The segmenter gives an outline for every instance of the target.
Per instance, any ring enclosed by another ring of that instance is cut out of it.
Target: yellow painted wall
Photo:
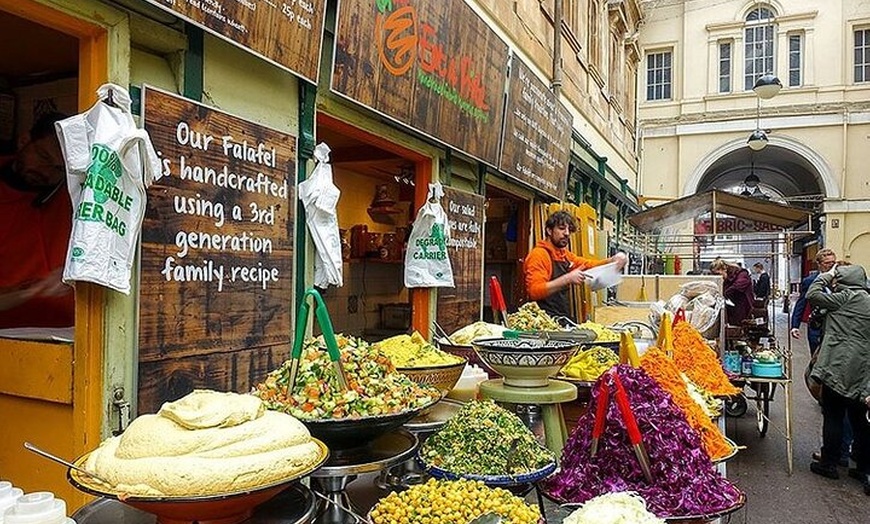
[[[133,378],[136,370],[135,351],[137,341],[135,288],[131,297],[100,291],[78,295],[103,312],[101,326],[79,322],[75,346],[64,346],[68,353],[66,360],[49,359],[67,378],[46,383],[45,355],[37,347],[24,357],[7,341],[0,341],[0,368],[17,371],[0,375],[4,383],[0,390],[0,478],[11,481],[27,491],[48,490],[65,499],[70,513],[90,499],[70,486],[66,479],[65,469],[25,451],[21,443],[27,439],[69,460],[96,447],[117,424],[110,397],[113,386],[125,386],[130,401],[135,406]],[[35,0],[40,4],[107,29],[107,51],[99,70],[84,70],[83,76],[110,81],[122,86],[147,84],[177,93],[183,86],[185,37],[182,33],[144,17],[96,0]],[[296,77],[234,47],[206,34],[204,57],[204,102],[246,119],[298,135],[298,90]],[[80,109],[86,109],[94,99],[93,89],[80,94]],[[19,8],[25,0],[0,0],[0,7]],[[156,9],[142,2],[142,10]]]

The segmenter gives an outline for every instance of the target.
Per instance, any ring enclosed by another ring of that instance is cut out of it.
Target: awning
[[[811,216],[809,211],[754,198],[741,196],[719,190],[711,190],[706,192],[684,197],[629,216],[629,222],[638,229],[645,232],[656,230],[697,218],[706,213],[711,213],[714,219],[718,215],[726,215],[771,225],[785,229],[792,229],[808,222]]]

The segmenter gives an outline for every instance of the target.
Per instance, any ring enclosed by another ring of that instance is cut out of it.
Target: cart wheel
[[[745,398],[741,395],[735,395],[725,400],[725,415],[731,417],[742,417],[747,411],[748,406]]]
[[[771,385],[768,383],[763,383],[758,385],[757,389],[756,402],[757,429],[761,438],[765,437],[768,429],[769,423],[770,391]]]

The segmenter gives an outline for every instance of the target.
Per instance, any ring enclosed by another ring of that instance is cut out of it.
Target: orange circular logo
[[[376,38],[380,62],[392,75],[399,76],[405,74],[413,65],[416,60],[418,39],[417,32],[417,15],[415,9],[411,6],[405,6],[397,9],[384,18],[379,14]]]

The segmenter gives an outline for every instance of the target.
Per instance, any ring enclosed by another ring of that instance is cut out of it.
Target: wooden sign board
[[[503,94],[508,47],[463,0],[341,0],[339,8],[332,85],[333,91],[369,108],[492,165],[497,165],[499,141],[503,118]]]
[[[449,333],[480,319],[481,309],[483,270],[483,234],[485,197],[452,188],[444,187],[444,196],[441,201],[447,215],[450,227],[450,238],[448,242],[448,255],[451,261],[455,284],[454,288],[438,288],[437,321]]]
[[[243,48],[315,84],[318,80],[319,67],[325,11],[325,0],[287,0],[271,1],[249,0],[147,0],[148,2],[188,21],[235,45]]]
[[[517,180],[559,200],[564,200],[566,190],[572,137],[572,118],[570,113],[547,86],[543,83],[519,57],[513,55],[508,86],[508,96],[499,169]]]
[[[176,399],[197,388],[244,392],[289,356],[293,294],[293,255],[296,155],[296,138],[171,94],[146,87],[143,97],[144,124],[162,161],[164,177],[147,190],[147,206],[142,231],[139,319],[139,413],[155,412],[163,402]]]

